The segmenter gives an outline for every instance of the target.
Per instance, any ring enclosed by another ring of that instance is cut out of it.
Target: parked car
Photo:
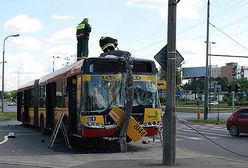
[[[6,105],[10,106],[15,106],[15,103],[11,102]]]
[[[219,104],[218,101],[212,101],[208,104],[213,105],[218,105]]]
[[[241,133],[248,133],[248,108],[241,108],[235,112],[229,117],[227,121],[226,126],[231,136],[237,136]]]

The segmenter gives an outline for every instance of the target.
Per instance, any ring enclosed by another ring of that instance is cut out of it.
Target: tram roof
[[[43,76],[39,79],[39,83],[41,84],[45,84],[63,77],[66,77],[71,76],[75,74],[80,73],[82,64],[83,64],[84,59],[82,59],[63,68],[57,70],[44,76]],[[35,80],[33,80],[19,87],[18,90],[23,89],[29,88],[30,87],[31,89],[34,85]]]
[[[74,63],[63,68],[57,70],[40,78],[39,84],[40,82],[40,84],[44,84],[48,83],[52,81],[54,81],[63,77],[66,77],[74,75],[80,73],[82,64],[83,64],[84,60],[83,58],[82,60],[80,60]]]
[[[72,64],[65,67],[57,70],[44,76],[39,79],[39,83],[42,84],[46,84],[57,80],[62,78],[71,76],[77,74],[78,74],[81,72],[81,68],[85,59],[84,59],[77,61]],[[26,89],[29,88],[33,88],[35,80],[33,80],[19,87],[18,90]],[[115,55],[110,54],[104,57],[97,57],[85,58],[88,59],[96,59],[94,58],[101,59],[115,59],[119,57],[115,57]],[[135,61],[139,61],[152,62],[154,61],[146,59],[141,58],[137,58],[133,57],[131,58]]]

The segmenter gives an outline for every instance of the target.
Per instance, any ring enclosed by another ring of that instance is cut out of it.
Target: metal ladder
[[[62,111],[62,112],[58,121],[56,125],[50,140],[48,145],[49,146],[47,147],[52,149],[57,136],[58,132],[61,127],[62,131],[65,141],[66,145],[69,149],[71,148],[68,137],[65,126],[63,122],[64,114],[65,116],[65,111]]]

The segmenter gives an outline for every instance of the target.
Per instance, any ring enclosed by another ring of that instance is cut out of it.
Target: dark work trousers
[[[78,61],[81,57],[88,57],[88,39],[78,39],[77,48],[77,57]]]

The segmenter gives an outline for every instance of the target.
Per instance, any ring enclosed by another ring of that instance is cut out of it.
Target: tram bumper
[[[158,135],[159,129],[159,127],[143,127],[146,131],[147,132],[146,136],[154,136]]]
[[[102,137],[115,137],[116,135],[117,129],[118,131],[118,126],[114,124],[115,125],[106,125],[90,123],[82,123],[81,126],[81,134],[83,138],[87,138]]]

